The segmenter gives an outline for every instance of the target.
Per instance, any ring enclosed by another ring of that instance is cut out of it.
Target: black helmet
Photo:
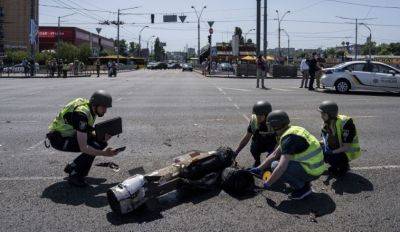
[[[336,118],[338,114],[338,106],[335,102],[331,101],[323,101],[320,105],[318,109],[321,112],[328,114],[329,117],[332,118]]]
[[[258,101],[253,107],[253,114],[258,115],[267,115],[272,111],[272,107],[270,103],[266,101]]]
[[[288,125],[289,125],[290,121],[288,114],[284,111],[280,110],[274,110],[276,111],[272,111],[267,117],[267,121],[270,125],[271,127],[276,128],[282,128]]]
[[[103,90],[99,90],[95,92],[94,92],[91,97],[90,100],[90,104],[93,106],[99,106],[112,107],[112,98],[110,94]]]

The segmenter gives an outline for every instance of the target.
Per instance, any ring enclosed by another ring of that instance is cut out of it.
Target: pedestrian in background
[[[302,74],[302,79],[300,88],[307,88],[309,76],[309,67],[307,63],[307,56],[303,56],[303,60],[302,58],[300,65],[300,70]]]
[[[101,66],[99,58],[96,62],[96,65],[97,77],[101,76],[100,75],[100,70]]]
[[[256,88],[259,88],[259,80],[261,76],[261,88],[265,88],[264,83],[264,74],[266,70],[266,65],[264,60],[262,56],[263,55],[259,55],[256,61],[257,69],[257,73],[260,73],[260,75],[257,75],[257,83]]]
[[[309,67],[309,73],[310,79],[309,83],[308,90],[312,91],[315,90],[313,86],[315,78],[316,73],[318,70],[318,66],[316,57],[316,53],[314,52],[312,55],[311,59],[307,60],[307,63]]]
[[[316,73],[316,86],[317,88],[321,88],[320,83],[321,78],[323,74],[323,71],[324,65],[326,62],[326,61],[323,57],[322,58],[320,54],[317,55],[317,59],[318,71]]]

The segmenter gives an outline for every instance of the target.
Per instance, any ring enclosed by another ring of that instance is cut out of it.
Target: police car
[[[400,92],[400,70],[380,62],[368,61],[352,61],[337,65],[333,67],[324,69],[323,74],[321,78],[321,82],[324,87],[330,88],[334,88],[337,92],[344,93],[348,92],[350,90],[368,90],[379,91]]]

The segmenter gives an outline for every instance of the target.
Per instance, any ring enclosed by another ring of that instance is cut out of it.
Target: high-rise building
[[[38,21],[38,4],[39,0],[0,0],[0,41],[3,34],[0,49],[15,49],[27,50],[30,49],[29,35],[30,33],[30,25],[32,6],[33,8],[36,24]]]

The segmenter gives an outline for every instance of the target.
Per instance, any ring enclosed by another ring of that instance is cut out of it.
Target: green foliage
[[[22,62],[22,60],[28,58],[28,53],[24,51],[6,50],[6,54],[5,52],[6,58],[6,62],[14,64],[17,64]]]
[[[239,40],[240,44],[242,44],[243,46],[244,42],[244,38],[242,34],[243,34],[242,29],[239,27],[235,27],[234,35],[238,35],[239,36]]]
[[[78,60],[79,60],[86,64],[89,63],[89,57],[93,56],[92,55],[92,52],[89,45],[85,44],[79,47],[79,51]]]
[[[162,45],[161,44],[160,39],[157,37],[154,44],[154,57],[155,61],[162,61],[165,56],[165,51]]]
[[[121,41],[120,39],[119,46],[119,54],[123,56],[127,56],[128,54],[128,46],[126,40],[122,39]],[[114,41],[114,46],[117,47],[117,40]]]
[[[57,58],[67,62],[70,63],[72,62],[79,57],[79,49],[75,46],[73,44],[62,42],[61,44],[60,42],[60,46],[57,50],[56,56]]]

